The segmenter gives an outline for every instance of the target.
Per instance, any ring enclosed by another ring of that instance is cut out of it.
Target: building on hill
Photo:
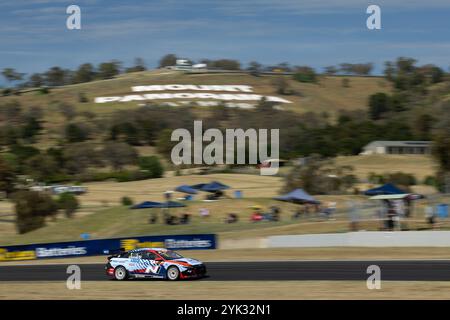
[[[201,63],[197,64],[193,64],[190,60],[186,59],[177,59],[175,65],[166,67],[168,69],[183,71],[204,71],[208,69],[206,64]]]
[[[360,153],[361,155],[380,154],[429,154],[431,151],[431,141],[373,141],[365,146],[363,149],[364,151]]]

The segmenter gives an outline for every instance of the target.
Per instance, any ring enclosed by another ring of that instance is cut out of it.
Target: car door
[[[140,252],[131,252],[129,255],[126,266],[125,266],[130,273],[141,273],[140,271],[145,269],[142,264],[142,253]]]
[[[151,275],[157,276],[161,275],[161,261],[157,261],[158,258],[160,258],[159,256],[152,252],[148,251],[143,253],[142,256],[143,263],[146,267],[145,273]]]

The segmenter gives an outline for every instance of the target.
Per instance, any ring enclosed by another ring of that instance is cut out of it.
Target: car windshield
[[[184,257],[174,251],[168,250],[166,251],[161,251],[157,253],[162,256],[164,259],[169,260],[176,259],[180,259]]]

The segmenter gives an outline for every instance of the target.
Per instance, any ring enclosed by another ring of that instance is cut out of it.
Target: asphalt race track
[[[277,261],[245,262],[215,262],[205,263],[209,276],[198,281],[240,281],[244,280],[263,281],[273,280],[277,281],[290,280],[368,280],[367,267],[371,265],[378,265],[381,269],[381,279],[386,280],[411,281],[450,281],[450,261],[444,260],[392,260],[388,261]],[[51,265],[34,265],[0,266],[0,281],[54,281],[67,280],[67,264],[53,264]],[[80,264],[82,281],[108,281],[103,264]]]

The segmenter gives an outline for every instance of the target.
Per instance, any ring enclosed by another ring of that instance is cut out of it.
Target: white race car
[[[140,249],[135,249],[108,257],[108,262],[105,267],[107,275],[117,280],[125,280],[131,278],[155,278],[173,280],[204,277],[206,273],[206,268],[203,263],[195,259],[185,258],[176,252],[162,248],[142,248]]]

